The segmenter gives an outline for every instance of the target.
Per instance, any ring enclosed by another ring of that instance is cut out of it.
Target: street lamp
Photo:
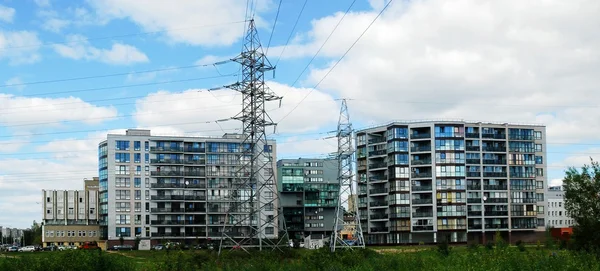
[[[184,205],[184,210],[183,208],[184,216],[183,227],[184,233],[183,231],[184,242],[184,246],[187,245],[186,234],[186,207],[187,209],[185,198],[185,192],[187,189],[188,184],[189,186],[189,180],[185,180],[184,183],[183,201]]]

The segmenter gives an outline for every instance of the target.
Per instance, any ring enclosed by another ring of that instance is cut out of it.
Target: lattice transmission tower
[[[353,164],[355,151],[353,147],[353,138],[352,140],[353,131],[345,98],[342,103],[338,124],[337,131],[338,149],[337,153],[338,165],[338,179],[340,185],[334,225],[333,232],[330,243],[330,248],[333,253],[338,248],[364,248],[365,244],[358,209],[358,205],[355,191],[357,184],[353,174]],[[350,229],[351,235],[348,239],[344,239],[342,235],[343,228]],[[348,217],[346,216],[344,206],[348,206]],[[350,199],[353,199],[354,204],[349,205]]]
[[[242,111],[232,119],[242,121],[243,131],[242,151],[239,155],[240,166],[235,174],[226,208],[227,210],[223,224],[219,249],[219,255],[223,248],[242,249],[248,252],[249,247],[261,250],[268,248],[273,249],[288,245],[287,240],[288,236],[284,218],[279,225],[279,216],[283,217],[283,212],[279,203],[277,184],[274,177],[275,171],[273,159],[271,154],[274,150],[267,140],[265,129],[270,126],[277,127],[267,113],[265,107],[266,102],[281,100],[279,96],[275,95],[264,83],[264,73],[275,70],[263,52],[255,25],[254,20],[250,20],[241,54],[231,60],[241,65],[242,75],[241,80],[225,87],[242,93]]]

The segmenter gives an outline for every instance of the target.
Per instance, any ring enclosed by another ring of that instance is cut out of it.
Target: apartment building
[[[564,228],[573,227],[575,222],[571,217],[569,217],[564,204],[564,191],[562,186],[553,186],[548,188],[547,195],[547,203],[546,226],[553,228]]]
[[[284,214],[286,226],[289,236],[293,239],[301,240],[309,236],[314,239],[321,239],[324,237],[329,237],[332,233],[335,214],[335,210],[338,200],[339,191],[338,170],[338,161],[334,159],[308,159],[300,158],[298,159],[282,159],[277,162],[277,170],[280,192],[280,200]]]
[[[99,240],[100,228],[99,229],[98,200],[99,178],[95,177],[91,179],[84,180],[84,190],[42,190],[42,209],[43,213],[42,236],[42,242],[44,247],[50,245],[77,245],[87,241],[95,241]]]
[[[124,135],[114,134],[107,135],[107,140],[99,143],[100,199],[101,222],[103,238],[108,240],[110,246],[116,244],[121,237],[128,243],[133,243],[134,238],[151,239],[153,244],[171,241],[186,243],[205,242],[212,239],[220,239],[224,226],[233,225],[236,217],[225,215],[241,195],[249,200],[251,194],[256,197],[256,184],[252,194],[250,189],[241,191],[234,189],[241,178],[249,178],[249,172],[241,172],[242,165],[250,161],[250,155],[241,154],[251,146],[242,144],[243,139],[240,134],[226,134],[222,137],[190,137],[152,136],[150,130],[128,129]],[[272,187],[277,184],[274,175],[276,144],[270,140],[266,146],[256,146],[271,154],[271,161],[258,161],[257,168],[264,165],[264,169],[258,173],[257,182],[262,185],[270,174],[274,182],[266,185]],[[276,221],[263,228],[262,233],[265,238],[278,238],[278,226]],[[249,234],[249,224],[236,226],[231,235],[241,239]],[[274,205],[260,213],[262,222],[276,216],[278,206]],[[276,196],[272,193],[263,193],[257,197],[264,202]]]
[[[502,123],[492,123],[453,121],[417,121],[413,122],[396,122],[386,125],[357,131],[357,167],[359,211],[367,244],[435,243],[445,239],[451,242],[487,242],[498,230],[508,240],[526,240],[544,229],[546,174],[545,127]]]

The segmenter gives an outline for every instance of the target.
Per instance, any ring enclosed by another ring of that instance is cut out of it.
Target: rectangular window
[[[116,229],[116,233],[118,237],[131,237],[131,228],[127,227],[117,227]]]
[[[134,212],[141,212],[141,202],[135,202],[134,205],[135,203],[134,208]]]
[[[135,179],[134,177],[134,187],[136,188],[140,188],[141,186],[141,178],[136,177]]]
[[[535,163],[538,164],[543,164],[543,157],[541,156],[535,156]]]
[[[149,190],[145,190],[145,199],[148,200],[150,199],[150,194]]]
[[[129,163],[130,161],[130,154],[128,153],[115,153],[115,162],[120,163]]]
[[[150,182],[149,178],[145,178],[145,186],[146,188],[150,188],[150,185],[149,180]]]
[[[144,144],[145,146],[145,151],[149,151],[149,142],[147,141],[146,140]]]
[[[535,151],[538,152],[542,152],[542,145],[540,144],[535,144]]]
[[[141,190],[135,190],[135,198],[133,199],[137,200],[141,200]]]
[[[123,141],[117,140],[115,143],[116,150],[129,150],[129,141]]]
[[[264,145],[264,152],[269,153],[273,152],[272,151],[272,145]]]
[[[147,153],[143,156],[145,156],[145,163],[148,164],[149,164],[150,160],[149,158],[149,154]]]
[[[544,176],[544,173],[543,168],[536,168],[536,176],[540,176],[538,177]]]
[[[534,134],[534,139],[537,140],[541,140],[542,138],[542,132],[540,131],[535,131]]]
[[[136,151],[140,151],[141,149],[141,142],[139,141],[134,141],[134,150]]]
[[[141,163],[141,153],[134,153],[134,163]]]

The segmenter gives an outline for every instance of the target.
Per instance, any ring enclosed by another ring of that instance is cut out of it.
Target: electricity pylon
[[[240,81],[226,87],[242,93],[242,111],[232,119],[241,121],[243,126],[243,137],[242,148],[238,159],[240,167],[235,173],[235,178],[231,185],[226,215],[223,224],[219,249],[219,255],[223,248],[242,249],[248,252],[248,248],[255,248],[262,250],[267,248],[276,249],[282,246],[288,246],[287,240],[288,236],[284,218],[279,225],[280,216],[283,217],[275,177],[275,170],[271,153],[275,150],[267,140],[265,129],[269,126],[276,126],[265,110],[265,102],[280,100],[264,83],[264,72],[275,70],[263,52],[258,36],[254,20],[250,20],[241,54],[232,60],[242,65],[242,77]]]
[[[353,175],[353,167],[354,151],[352,137],[353,131],[349,116],[346,99],[343,99],[337,129],[338,149],[337,153],[338,165],[338,178],[340,186],[338,197],[339,197],[334,218],[335,221],[330,242],[330,248],[333,253],[338,248],[364,248],[365,244],[358,210],[358,204],[355,197],[355,190],[357,183]],[[345,218],[344,208],[348,203],[352,197],[354,201],[353,206],[349,206],[349,216]],[[342,233],[345,227],[352,232],[348,239],[344,240]]]

